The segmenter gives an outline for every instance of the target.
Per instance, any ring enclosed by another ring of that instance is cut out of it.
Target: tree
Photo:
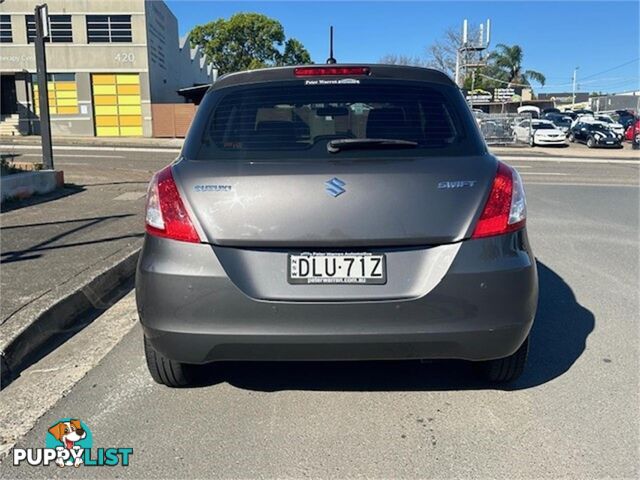
[[[284,29],[278,21],[261,14],[253,13],[238,13],[228,19],[220,19],[194,27],[190,34],[191,46],[200,45],[208,59],[217,67],[220,74],[269,66],[294,64],[311,63],[309,52],[304,47],[298,40],[291,38],[285,41]]]
[[[394,65],[422,66],[422,67],[426,66],[426,62],[418,56],[411,57],[406,55],[388,54],[380,58],[379,63],[383,64]]]
[[[544,86],[546,79],[542,73],[532,70],[523,70],[522,64],[524,55],[521,47],[518,45],[509,46],[504,44],[498,44],[495,51],[490,54],[488,58],[488,70],[494,74],[489,76],[494,76],[499,79],[512,84],[529,85],[532,80]]]
[[[294,38],[291,38],[286,41],[284,51],[278,61],[278,65],[289,65],[310,64],[311,60],[310,55],[301,42]]]
[[[453,77],[455,76],[455,71],[457,51],[462,44],[462,34],[460,30],[454,27],[449,27],[444,33],[441,39],[436,41],[426,48],[427,56],[427,66],[443,71]],[[468,57],[466,61],[475,63],[479,58],[479,52],[467,52]],[[471,28],[468,34],[469,39],[478,38],[479,30]]]

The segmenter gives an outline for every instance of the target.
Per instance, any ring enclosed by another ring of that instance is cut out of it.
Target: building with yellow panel
[[[50,114],[55,115],[59,114],[64,115],[77,114],[79,110],[78,107],[78,101],[77,88],[74,74],[48,74],[48,96],[49,100]],[[34,105],[36,115],[39,115],[39,101],[38,86],[35,74],[32,78]]]
[[[92,74],[92,85],[94,105],[94,112],[97,136],[143,136],[143,130],[140,82],[139,74]]]
[[[179,40],[177,19],[162,0],[48,0],[50,35],[47,40],[48,94],[53,135],[120,136],[125,137],[152,136],[152,104],[184,103],[186,99],[178,94],[178,90],[211,83],[217,74],[210,64],[206,63],[199,49],[191,49],[187,38]],[[34,46],[35,26],[31,7],[26,8],[24,2],[3,2],[0,8],[2,36],[2,61],[0,65],[3,92],[0,121],[19,118],[19,134],[39,134],[39,95],[36,75]]]

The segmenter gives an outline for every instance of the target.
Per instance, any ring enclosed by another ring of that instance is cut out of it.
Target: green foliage
[[[463,84],[463,88],[468,89],[481,89],[490,91],[496,88],[504,88],[510,85],[515,87],[520,86],[531,86],[532,81],[544,85],[546,80],[545,76],[539,72],[531,70],[523,70],[522,64],[524,55],[522,48],[518,45],[508,46],[500,43],[487,57],[486,65],[475,70],[475,79],[471,71],[464,79]]]
[[[190,38],[192,46],[200,45],[208,59],[216,66],[221,74],[272,66],[311,63],[309,52],[304,47],[298,40],[291,38],[285,41],[284,29],[278,21],[261,14],[253,13],[238,13],[228,19],[219,19],[196,27],[191,31]]]
[[[488,56],[488,66],[486,75],[499,79],[505,82],[522,85],[529,85],[532,80],[544,86],[546,79],[542,73],[532,70],[524,70],[522,65],[524,54],[522,48],[518,45],[509,46],[504,44],[498,44],[495,50]]]
[[[291,65],[308,64],[312,63],[310,55],[301,42],[294,38],[291,38],[286,41],[283,55],[278,59],[277,64],[280,65]]]
[[[8,159],[3,156],[0,156],[0,175],[3,176],[8,175],[14,173],[18,173],[21,171],[12,165]]]

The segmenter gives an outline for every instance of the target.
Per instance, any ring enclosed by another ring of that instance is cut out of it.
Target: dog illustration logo
[[[78,468],[83,462],[82,454],[85,448],[91,448],[90,432],[84,423],[77,419],[62,419],[48,429],[49,435],[47,435],[47,447],[54,448],[58,451],[68,450],[69,455],[59,455],[55,463],[60,467],[67,465],[72,465]]]
[[[62,468],[66,466],[81,467],[113,467],[119,465],[123,467],[129,466],[131,457],[134,449],[130,447],[107,447],[93,448],[94,437],[91,431],[84,422],[76,418],[62,418],[48,428],[45,438],[45,448],[30,447],[26,448],[14,447],[13,452],[13,465],[48,466],[54,464]]]

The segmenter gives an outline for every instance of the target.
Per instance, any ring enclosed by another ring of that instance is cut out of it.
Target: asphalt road
[[[640,456],[638,285],[639,196],[637,164],[614,164],[507,160],[523,174],[529,202],[529,235],[538,260],[541,292],[528,367],[520,381],[502,389],[476,381],[468,365],[454,361],[420,364],[415,362],[227,365],[197,388],[174,390],[153,384],[144,365],[140,329],[136,326],[17,442],[20,447],[43,447],[47,428],[61,417],[80,417],[93,431],[94,446],[135,448],[130,467],[63,469],[12,465],[6,460],[0,466],[0,476],[15,478],[87,477],[152,478],[394,477],[571,478],[638,478]],[[163,160],[157,157],[139,162],[126,159],[110,159],[108,168],[145,168]],[[82,362],[83,350],[75,347],[76,362]],[[129,301],[127,315],[135,315],[133,304]]]
[[[16,209],[12,202],[1,216],[2,231],[0,280],[4,295],[0,307],[0,324],[13,318],[15,314],[33,305],[56,285],[63,285],[84,272],[93,270],[102,260],[120,256],[119,252],[136,250],[139,246],[144,233],[143,212],[147,185],[152,174],[175,158],[176,152],[115,151],[70,149],[56,150],[55,160],[56,168],[64,170],[66,186],[65,190],[43,197],[62,197],[39,205]],[[41,157],[38,149],[15,150],[16,160],[32,161]],[[22,203],[31,204],[43,200],[40,196]]]

